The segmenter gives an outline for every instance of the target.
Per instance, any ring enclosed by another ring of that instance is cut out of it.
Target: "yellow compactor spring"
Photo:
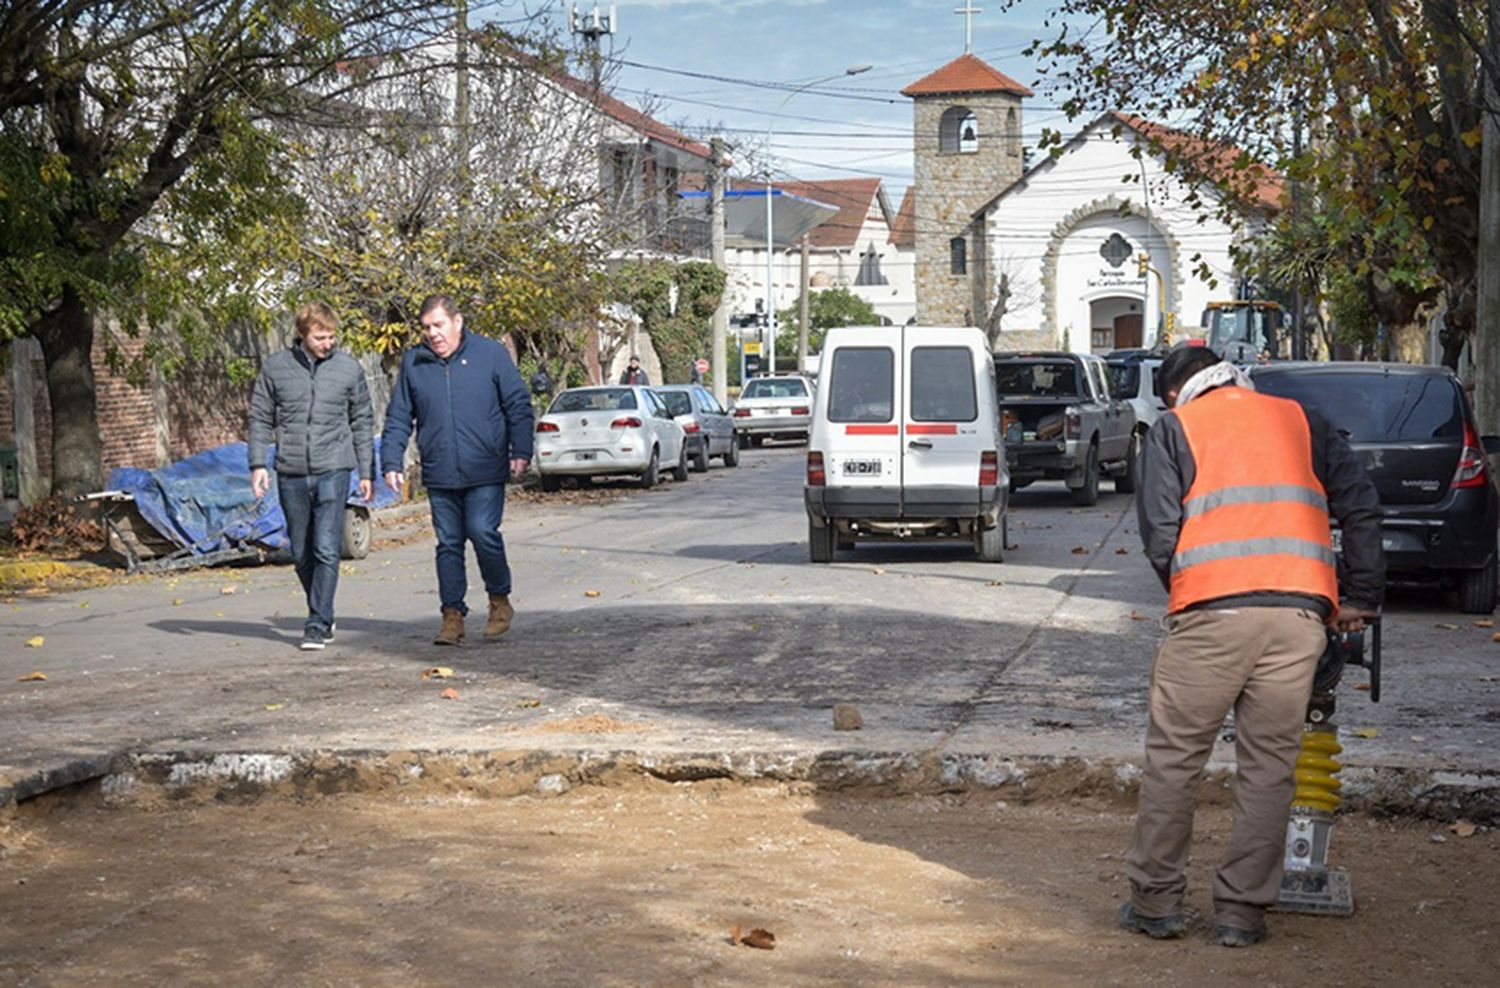
[[[1334,776],[1342,769],[1337,757],[1343,750],[1336,737],[1336,731],[1330,729],[1304,730],[1301,739],[1301,748],[1295,767],[1295,790],[1293,805],[1333,813],[1341,803],[1339,792],[1342,783]]]

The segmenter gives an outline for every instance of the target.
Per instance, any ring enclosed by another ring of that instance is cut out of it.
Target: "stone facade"
[[[986,201],[1020,177],[1023,169],[1021,97],[1007,92],[920,95],[914,98],[916,272],[917,321],[921,325],[982,325],[993,290],[982,229],[971,217]],[[977,147],[948,150],[942,138],[944,114],[956,108],[972,110],[977,126]],[[968,273],[952,274],[952,240],[963,238]]]

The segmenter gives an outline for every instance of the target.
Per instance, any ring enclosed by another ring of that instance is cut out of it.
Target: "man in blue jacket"
[[[381,449],[388,451],[386,482],[397,492],[402,488],[401,459],[415,424],[422,471],[437,539],[436,564],[443,623],[434,644],[455,646],[463,641],[467,585],[464,540],[473,543],[490,604],[484,637],[495,638],[509,630],[514,611],[510,603],[511,576],[500,531],[507,479],[525,472],[533,455],[533,409],[524,381],[504,345],[464,330],[464,319],[451,297],[436,293],[424,300],[419,315],[426,342],[405,354],[385,422]]]

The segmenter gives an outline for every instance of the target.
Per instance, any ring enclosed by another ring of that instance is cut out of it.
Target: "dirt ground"
[[[182,802],[108,809],[91,800],[54,799],[20,812],[0,833],[0,985],[515,985],[519,986],[848,985],[1465,985],[1491,983],[1498,940],[1493,891],[1500,879],[1500,832],[1461,837],[1442,825],[1345,818],[1335,836],[1335,859],[1352,867],[1359,911],[1352,920],[1273,915],[1270,941],[1235,952],[1209,944],[1205,924],[1183,942],[1157,942],[1116,929],[1113,918],[1125,886],[1120,858],[1132,825],[1128,806],[1084,801],[1018,806],[979,796],[865,798],[715,782],[581,788],[557,796],[477,801],[446,796],[402,800],[382,793],[240,804]],[[1190,905],[1206,910],[1208,869],[1225,846],[1227,810],[1202,809]],[[731,944],[734,926],[775,933],[771,952]]]

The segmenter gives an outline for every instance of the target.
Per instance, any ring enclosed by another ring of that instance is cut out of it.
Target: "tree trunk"
[[[64,289],[60,306],[40,321],[34,334],[42,346],[49,395],[52,441],[52,494],[70,499],[102,488],[102,447],[97,416],[95,378],[91,358],[94,335],[94,314],[75,290],[70,287]]]
[[[1500,434],[1500,88],[1492,71],[1484,72],[1482,163],[1479,195],[1480,205],[1479,240],[1477,258],[1477,310],[1474,328],[1473,345],[1476,417],[1481,434]],[[1500,56],[1500,3],[1492,0],[1487,4],[1487,34],[1485,46],[1492,56]]]

